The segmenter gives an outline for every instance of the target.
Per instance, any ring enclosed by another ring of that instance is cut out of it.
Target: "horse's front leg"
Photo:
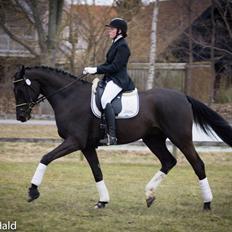
[[[28,202],[30,202],[38,198],[40,194],[38,190],[38,186],[40,186],[48,164],[54,160],[66,155],[79,149],[81,149],[80,148],[76,139],[71,138],[67,138],[67,139],[63,141],[64,142],[50,152],[43,156],[39,164],[31,181],[31,186],[29,189],[28,196],[29,194]]]
[[[103,177],[99,162],[95,148],[90,148],[88,149],[82,150],[82,151],[90,166],[95,180],[96,181],[96,185],[99,195],[100,199],[95,206],[95,208],[105,208],[109,201],[110,200],[108,191],[103,179]]]

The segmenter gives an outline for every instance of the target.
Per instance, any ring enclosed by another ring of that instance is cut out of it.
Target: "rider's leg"
[[[104,139],[100,140],[100,143],[107,145],[113,145],[117,143],[116,135],[115,116],[114,111],[112,107],[111,102],[122,90],[122,88],[121,88],[112,81],[109,81],[106,86],[101,100],[102,108],[103,108],[106,119],[107,127],[107,137]]]
[[[115,114],[111,104],[109,103],[108,102],[104,111],[107,125],[107,133],[106,138],[105,138],[101,140],[100,141],[101,144],[110,145],[115,145],[117,144],[116,131]]]
[[[103,110],[105,110],[107,104],[112,102],[111,101],[122,91],[122,88],[120,87],[112,81],[110,81],[106,84],[101,100],[101,102]]]

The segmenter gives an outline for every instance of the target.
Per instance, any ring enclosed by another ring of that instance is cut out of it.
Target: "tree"
[[[211,0],[212,5],[211,10],[211,19],[212,27],[211,44],[211,52],[210,50],[211,66],[212,77],[211,84],[211,89],[210,93],[209,100],[208,104],[210,105],[214,100],[215,92],[214,93],[215,77],[215,54],[214,50],[215,44],[216,27],[215,26],[215,4],[214,0]]]
[[[170,49],[172,53],[177,59],[177,61],[184,62],[188,62],[190,55],[190,50],[192,54],[192,62],[205,61],[210,61],[212,68],[212,88],[209,94],[209,104],[217,99],[217,94],[221,84],[221,79],[227,80],[227,84],[225,84],[225,89],[232,85],[232,74],[231,76],[232,64],[231,62],[232,58],[232,2],[229,0],[212,0],[210,7],[203,12],[202,15],[192,22],[191,26],[192,30],[192,34],[190,33],[189,28],[184,33],[176,42]],[[190,37],[192,42],[192,49],[190,49]],[[187,7],[185,6],[179,6],[182,7]]]
[[[80,69],[87,65],[97,65],[105,60],[105,56],[106,50],[110,42],[107,36],[104,35],[105,31],[105,24],[109,23],[110,19],[116,16],[116,12],[114,10],[111,6],[95,6],[91,5],[87,4],[71,4],[69,8],[65,10],[65,36],[62,41],[60,49],[67,60],[65,63],[69,65],[69,69],[74,73],[76,72],[77,68]]]
[[[186,94],[190,94],[190,90],[192,82],[192,74],[193,56],[193,38],[192,21],[192,12],[193,0],[189,0],[184,4],[186,4],[185,7],[187,8],[188,18],[188,44],[189,50],[188,54],[189,54],[188,62],[189,68],[187,70],[186,82],[185,87],[185,92]]]
[[[9,37],[21,45],[26,49],[34,56],[39,59],[41,64],[45,64],[51,66],[55,66],[57,49],[59,45],[59,37],[61,30],[61,23],[64,1],[65,0],[55,0],[57,1],[49,0],[48,4],[47,1],[25,0],[14,0],[10,1],[2,0],[0,2],[0,26]],[[35,46],[35,44],[30,44],[25,37],[20,36],[20,32],[14,32],[12,29],[12,25],[17,24],[18,19],[19,15],[24,18],[24,23],[32,25],[38,36],[38,46]],[[14,22],[8,19],[14,19]],[[47,15],[47,9],[48,11],[48,18]]]
[[[153,87],[153,83],[155,78],[155,68],[156,52],[157,42],[156,44],[157,38],[157,26],[158,20],[159,4],[159,0],[155,0],[153,11],[152,23],[151,36],[151,44],[149,60],[149,67],[148,76],[146,84],[146,89],[150,89]]]
[[[125,20],[130,21],[134,18],[139,11],[141,6],[142,6],[142,1],[140,0],[115,0],[114,3],[117,12],[119,16],[124,18]]]

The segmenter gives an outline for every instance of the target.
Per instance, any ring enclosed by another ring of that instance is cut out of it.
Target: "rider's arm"
[[[107,63],[97,66],[97,73],[100,74],[111,74],[119,72],[122,68],[127,66],[128,61],[130,54],[130,52],[127,46],[128,45],[123,44],[117,48],[117,51],[115,56],[113,62],[109,64]]]

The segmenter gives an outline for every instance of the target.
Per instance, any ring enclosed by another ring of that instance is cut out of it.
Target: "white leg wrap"
[[[44,174],[46,170],[47,166],[41,163],[39,163],[39,164],[31,181],[31,183],[37,186],[39,186],[41,184]]]
[[[161,182],[166,176],[166,174],[160,171],[158,171],[149,182],[146,186],[145,189],[145,193],[147,197],[151,196],[157,188],[158,186]]]
[[[213,198],[212,194],[207,178],[204,179],[199,181],[200,188],[202,195],[204,203],[205,202],[211,202]]]
[[[97,189],[99,193],[100,199],[100,201],[105,202],[109,202],[110,198],[109,199],[109,194],[106,186],[104,182],[104,180],[97,182],[96,185]]]

